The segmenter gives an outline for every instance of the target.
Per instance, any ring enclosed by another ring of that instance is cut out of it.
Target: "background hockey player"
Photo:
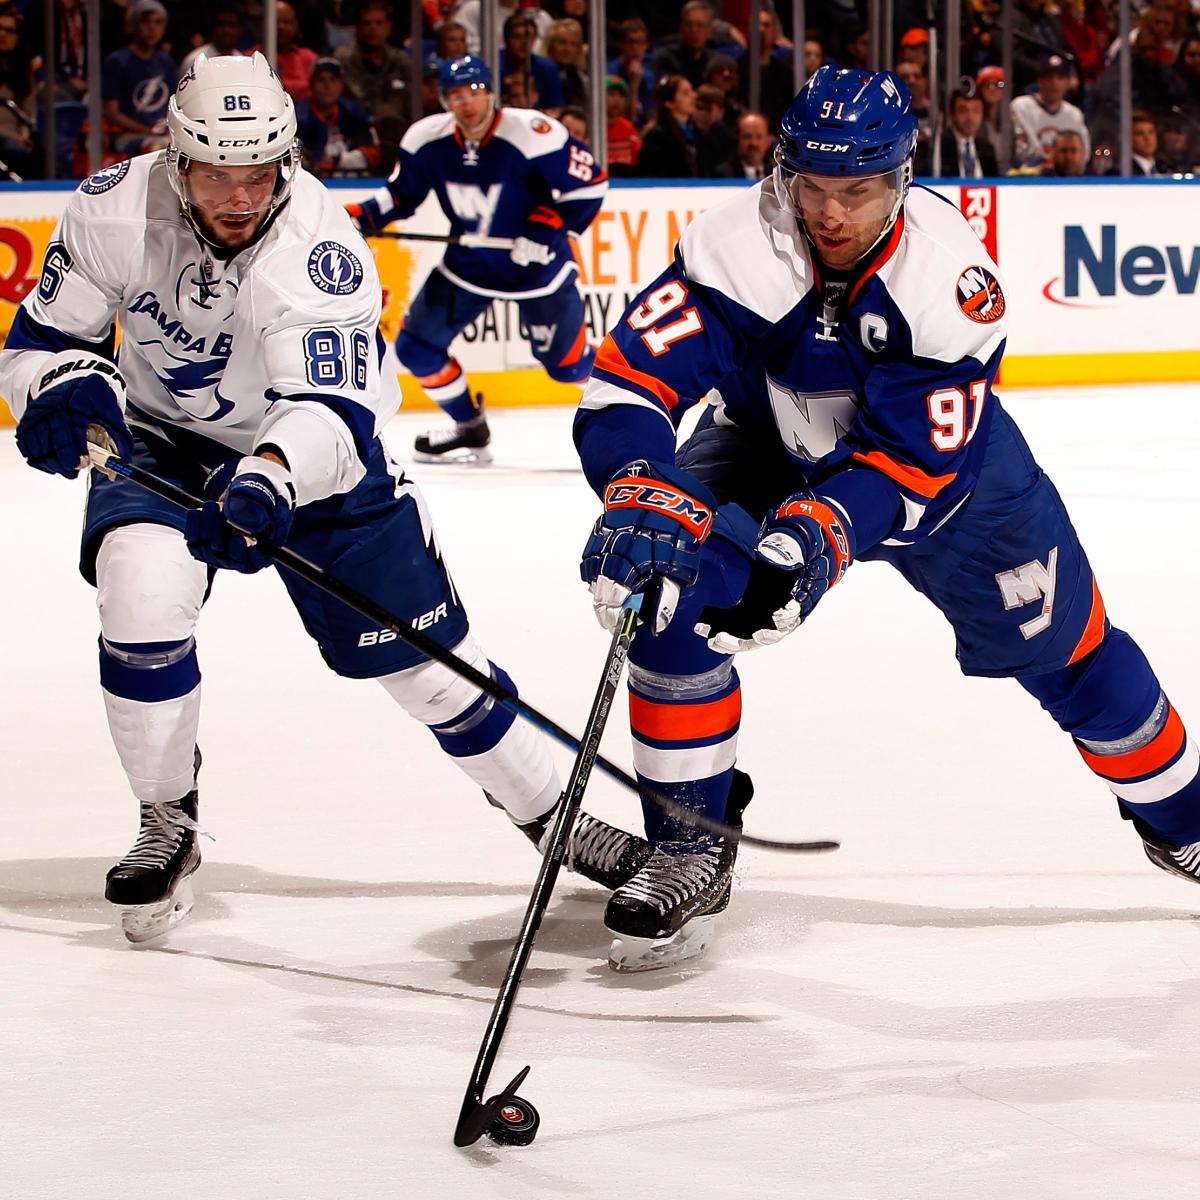
[[[88,425],[100,425],[119,454],[209,500],[189,515],[135,485],[92,475],[82,546],[82,574],[96,585],[101,625],[100,678],[112,736],[140,809],[141,831],[131,851],[107,874],[106,897],[121,907],[131,940],[151,938],[187,913],[199,851],[196,839],[200,674],[193,631],[217,567],[254,572],[270,562],[261,547],[234,532],[235,525],[270,543],[285,543],[421,628],[475,666],[509,682],[472,639],[463,605],[445,569],[423,499],[386,453],[376,433],[398,406],[396,381],[380,376],[380,288],[369,250],[324,187],[300,169],[293,106],[264,57],[198,59],[170,103],[170,149],[124,162],[86,181],[72,199],[48,248],[39,284],[20,307],[0,363],[0,390],[18,414],[17,446],[35,468],[73,478],[86,454]],[[430,728],[444,752],[537,843],[560,794],[555,769],[541,737],[447,668],[427,659],[296,577],[283,575],[289,595],[331,669],[351,678],[376,678],[405,710]],[[642,852],[629,836],[584,817],[574,865],[587,875],[615,882],[620,859]],[[123,329],[119,358],[113,363],[113,323]]]
[[[408,130],[400,144],[398,162],[384,190],[349,211],[368,235],[393,221],[411,216],[432,190],[456,234],[470,233],[515,239],[512,251],[451,245],[414,300],[395,344],[398,358],[455,424],[452,429],[425,434],[415,441],[419,460],[454,458],[488,462],[490,435],[480,397],[472,392],[462,367],[447,351],[452,340],[496,299],[516,301],[534,355],[554,381],[582,384],[590,372],[595,350],[587,343],[584,305],[576,283],[577,267],[568,236],[585,231],[600,208],[608,179],[588,147],[570,136],[560,122],[532,109],[497,109],[490,70],[481,59],[468,55],[443,64],[440,89],[447,112],[423,118]]]
[[[600,622],[610,628],[631,589],[662,597],[629,655],[634,762],[641,779],[711,816],[736,821],[751,791],[734,768],[741,700],[733,653],[777,642],[799,626],[857,559],[885,559],[940,609],[953,626],[964,673],[1017,679],[1073,739],[1086,764],[1110,786],[1156,865],[1200,880],[1200,755],[1134,639],[1110,624],[1096,580],[1060,499],[992,390],[1004,346],[1005,304],[996,266],[957,209],[926,188],[910,188],[916,127],[907,90],[897,75],[825,68],[816,72],[784,117],[774,176],[699,218],[684,233],[673,266],[645,290],[601,345],[574,433],[589,481],[606,503],[582,560]],[[705,840],[647,810],[647,829],[656,852],[637,876],[613,894],[606,913],[617,967],[641,968],[697,953],[711,935],[706,926],[728,901],[735,846]],[[800,707],[780,719],[803,719],[806,735],[840,715],[820,706],[820,684],[809,680]],[[683,412],[716,386],[721,397],[677,454],[675,431]]]

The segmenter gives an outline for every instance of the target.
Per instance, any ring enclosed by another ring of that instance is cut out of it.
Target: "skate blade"
[[[194,896],[190,878],[185,877],[180,881],[173,894],[151,904],[127,907],[121,911],[121,926],[127,940],[133,944],[142,944],[160,937],[184,920],[193,908]]]
[[[469,450],[449,451],[441,454],[432,454],[414,450],[412,457],[414,462],[429,464],[480,466],[490,465],[493,461],[492,453],[487,447]]]
[[[716,937],[715,915],[693,918],[675,934],[668,938],[656,939],[617,935],[610,946],[608,964],[611,970],[618,973],[634,973],[666,968],[703,956]]]

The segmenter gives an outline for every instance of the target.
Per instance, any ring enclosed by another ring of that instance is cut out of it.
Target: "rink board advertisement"
[[[1200,186],[1193,182],[1081,183],[1023,180],[969,186],[938,185],[936,189],[963,211],[1001,267],[1010,316],[1009,345],[1000,381],[1013,387],[1200,379],[1200,335],[1197,318],[1200,283],[1200,227],[1195,220]],[[694,216],[729,199],[736,184],[665,184],[613,186],[597,219],[575,247],[591,338],[596,340],[616,323],[630,300],[668,265],[679,235]],[[575,403],[579,389],[550,382],[534,363],[513,302],[497,302],[460,336],[453,349],[491,404]],[[71,186],[0,185],[0,337],[7,334],[15,307],[34,285],[56,220],[70,198]],[[414,295],[443,252],[438,244],[379,239],[372,242],[384,289],[383,332],[389,346]],[[444,233],[445,221],[432,199],[403,228],[415,232]],[[401,373],[407,404],[429,406],[411,378]],[[370,188],[358,185],[337,188],[346,203],[369,194]]]

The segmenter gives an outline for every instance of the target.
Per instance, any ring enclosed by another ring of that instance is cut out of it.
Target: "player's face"
[[[826,266],[842,270],[851,268],[877,241],[887,225],[899,197],[897,171],[885,175],[849,178],[797,174],[790,177],[788,188],[821,259]]]
[[[241,166],[224,166],[191,162],[185,175],[186,192],[195,214],[206,234],[215,244],[234,250],[247,245],[257,232],[268,214],[279,170],[279,163]]]
[[[466,137],[471,138],[478,136],[484,131],[491,117],[492,109],[492,95],[489,89],[476,85],[451,88],[444,95],[444,105],[454,115],[456,122]]]

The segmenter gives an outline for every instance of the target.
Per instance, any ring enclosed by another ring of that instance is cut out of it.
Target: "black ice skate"
[[[490,448],[490,432],[485,415],[481,413],[466,423],[458,423],[452,429],[431,431],[416,437],[414,445],[414,460],[421,462],[434,462],[483,465],[492,462]]]
[[[198,792],[194,789],[178,801],[156,804],[142,802],[140,808],[140,832],[132,848],[106,875],[105,899],[122,909],[121,922],[125,936],[132,943],[142,943],[160,936],[185,918],[194,906],[190,877],[200,865],[201,857],[197,838]],[[195,771],[198,776],[201,758],[198,747],[195,754]]]
[[[728,906],[738,843],[720,838],[700,852],[680,853],[658,846],[634,878],[613,892],[605,911],[604,924],[615,935],[609,953],[609,967],[616,972],[633,972],[659,969],[701,956],[715,938],[714,918]],[[735,770],[727,807],[726,822],[740,829],[742,814],[754,791],[749,776]]]
[[[1163,841],[1139,818],[1131,814],[1122,807],[1122,817],[1132,821],[1143,842],[1145,854],[1150,861],[1162,869],[1192,882],[1200,883],[1200,841],[1179,847],[1173,846]]]
[[[611,891],[632,879],[651,856],[652,848],[646,840],[615,827],[585,812],[579,811],[562,865]],[[548,813],[533,821],[518,826],[543,855],[559,808],[556,804]]]

